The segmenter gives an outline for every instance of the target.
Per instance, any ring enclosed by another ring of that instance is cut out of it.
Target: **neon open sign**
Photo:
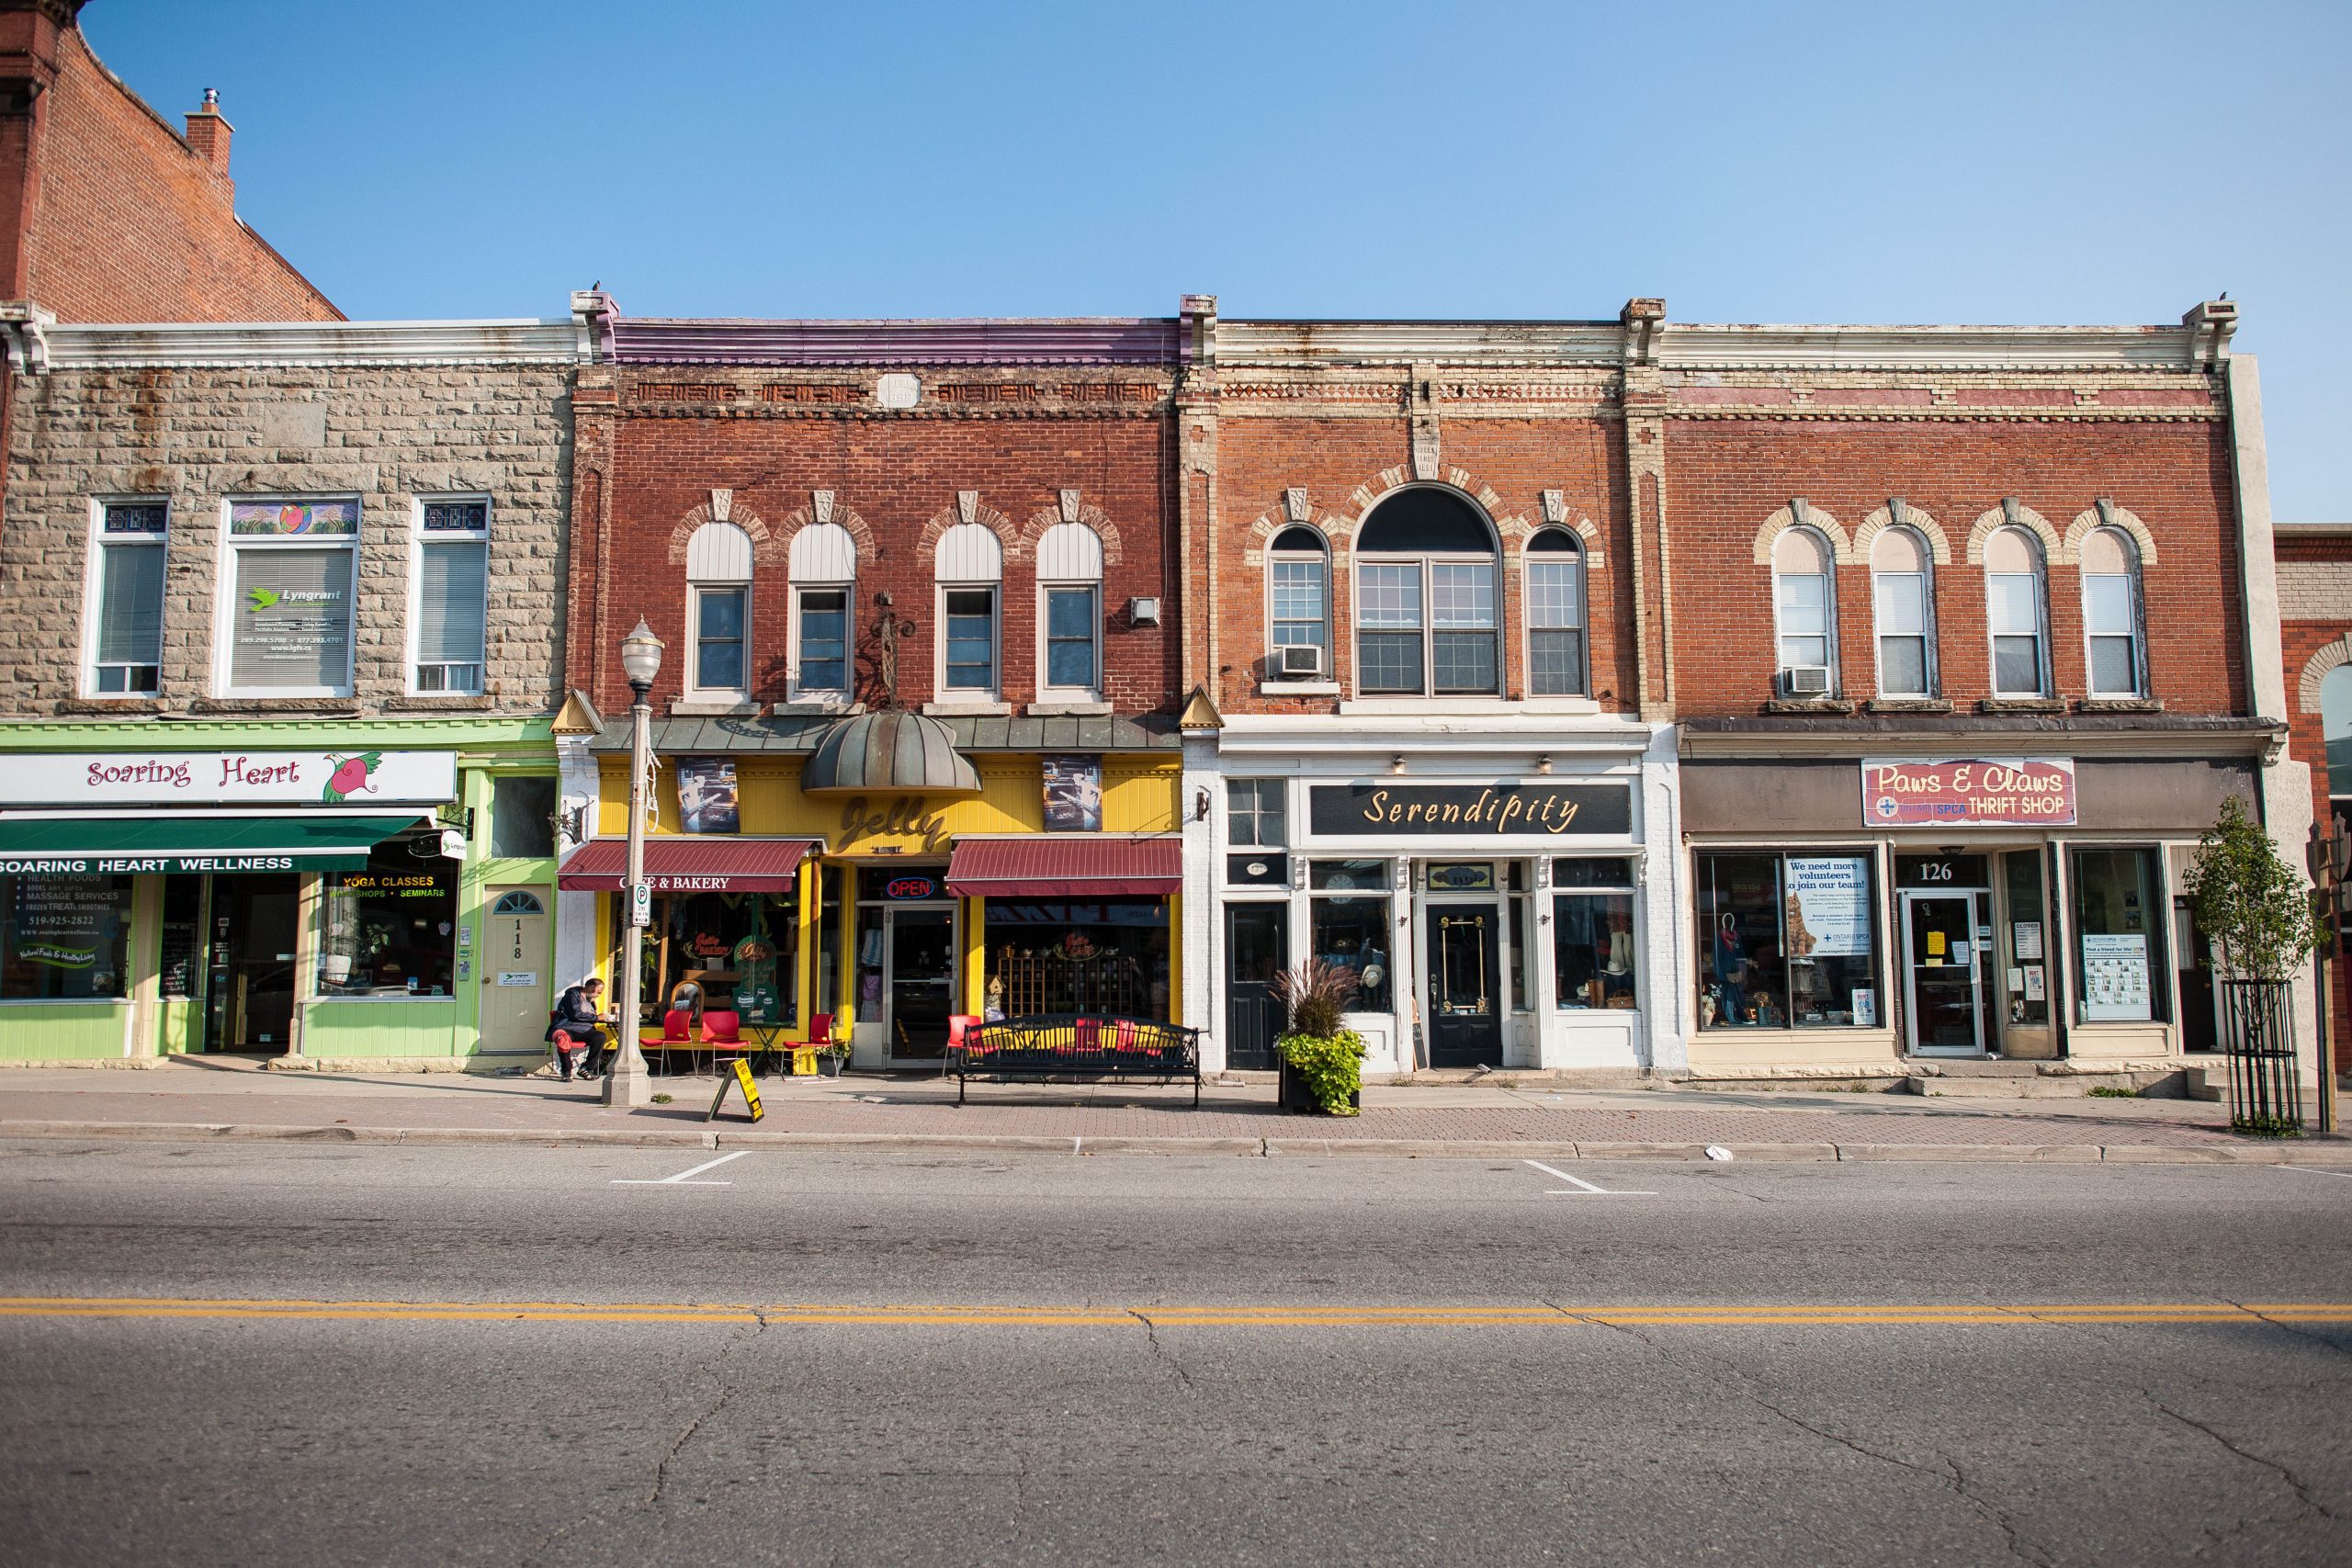
[[[938,884],[934,879],[923,876],[903,876],[889,881],[886,886],[886,897],[896,900],[916,900],[932,898],[937,895]]]

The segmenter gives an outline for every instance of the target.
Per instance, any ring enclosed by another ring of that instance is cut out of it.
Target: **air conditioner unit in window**
[[[1784,692],[1792,696],[1813,696],[1826,695],[1830,690],[1830,672],[1827,668],[1819,666],[1802,666],[1784,669],[1781,673]]]
[[[1324,649],[1317,645],[1287,645],[1274,649],[1273,672],[1280,679],[1310,679],[1324,674]]]

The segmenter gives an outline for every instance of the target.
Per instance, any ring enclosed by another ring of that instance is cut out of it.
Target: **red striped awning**
[[[946,878],[948,891],[961,897],[1069,897],[1169,895],[1179,891],[1182,884],[1181,840],[1171,837],[1142,839],[1087,838],[964,839],[955,845]]]
[[[792,889],[797,866],[819,841],[807,838],[665,837],[649,838],[644,843],[646,880],[655,891],[775,892]],[[627,861],[626,839],[592,840],[571,853],[559,870],[559,886],[567,890],[615,892],[623,889]]]

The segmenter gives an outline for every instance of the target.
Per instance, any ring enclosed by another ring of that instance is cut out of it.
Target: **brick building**
[[[550,725],[560,701],[571,367],[592,344],[575,322],[547,321],[44,327],[40,357],[12,385],[0,579],[0,1055],[24,1060],[233,1049],[376,1061],[542,1050],[553,935],[556,775]]]
[[[2278,530],[2277,557],[2286,693],[2292,708],[2290,745],[2292,754],[2311,768],[2314,817],[2334,821],[2336,835],[2352,834],[2352,525],[2281,525]],[[2339,1071],[2352,1070],[2352,984],[2347,984],[2340,944],[2333,1000],[2335,1059]]]
[[[2202,305],[2176,328],[1789,328],[1683,325],[1637,299],[1612,323],[1220,322],[1205,299],[1187,318],[1197,343],[1179,401],[1181,529],[1187,565],[1188,769],[1227,803],[1193,853],[1189,1017],[1223,1035],[1211,1056],[1253,1066],[1272,1042],[1263,980],[1309,952],[1358,972],[1370,1068],[1459,1066],[1868,1078],[1999,1058],[2134,1073],[2177,1069],[2213,1044],[2212,976],[2177,895],[2187,855],[2225,796],[2256,805],[2282,843],[2300,845],[2309,807],[2300,762],[2280,753],[2285,712],[2255,367],[2228,350],[2234,307]]]
[[[607,356],[576,393],[568,676],[601,715],[622,716],[630,700],[618,645],[640,619],[668,645],[651,692],[659,807],[648,866],[657,892],[640,990],[648,1026],[708,1007],[808,1036],[820,1026],[850,1039],[862,1066],[938,1059],[954,1015],[1113,1010],[1171,1018],[1180,993],[1176,585],[1169,522],[1170,413],[1180,336],[1170,321],[763,322],[628,319],[596,299]],[[567,806],[594,808],[598,835],[565,863],[564,967],[606,971],[617,961],[628,723],[567,734]]]

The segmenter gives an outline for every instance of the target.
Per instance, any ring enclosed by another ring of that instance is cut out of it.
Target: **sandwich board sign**
[[[705,1120],[709,1122],[717,1119],[731,1089],[740,1087],[748,1112],[748,1120],[755,1123],[763,1118],[763,1108],[747,1060],[740,1057],[731,1063],[731,1073],[721,1077],[718,1088]]]

